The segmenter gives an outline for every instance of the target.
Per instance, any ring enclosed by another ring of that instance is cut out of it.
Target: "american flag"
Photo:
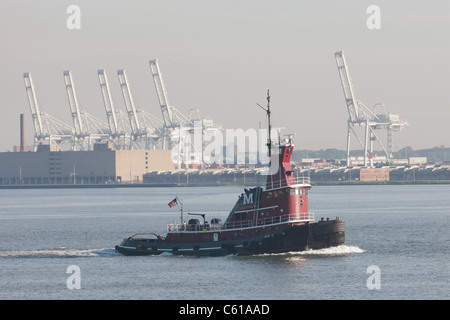
[[[169,201],[168,205],[171,209],[172,207],[177,205],[178,203],[177,202],[177,198],[173,199],[170,203]]]

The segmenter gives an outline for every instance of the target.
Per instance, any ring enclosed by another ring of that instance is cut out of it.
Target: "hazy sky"
[[[418,149],[450,144],[450,1],[298,1],[241,0],[81,1],[42,0],[38,1],[2,0],[0,14],[0,151],[10,150],[19,143],[19,114],[25,113],[27,144],[32,144],[34,132],[23,80],[23,72],[31,72],[41,107],[48,113],[66,123],[72,125],[63,78],[63,70],[71,70],[80,103],[85,111],[107,121],[97,78],[97,69],[106,68],[115,102],[121,110],[125,110],[117,79],[117,69],[125,69],[137,104],[150,113],[162,118],[148,63],[150,59],[158,59],[171,104],[186,115],[194,108],[227,128],[257,128],[259,123],[265,121],[264,113],[255,103],[266,104],[266,90],[270,89],[274,125],[286,128],[285,133],[296,133],[296,149],[346,148],[346,125],[348,116],[334,57],[335,51],[344,50],[357,97],[369,108],[380,101],[411,124],[402,132],[395,135],[394,142],[399,149],[408,145]],[[67,6],[77,4],[81,10],[81,30],[69,30],[66,25]],[[381,10],[381,30],[371,30],[366,25],[368,5],[378,5]]]

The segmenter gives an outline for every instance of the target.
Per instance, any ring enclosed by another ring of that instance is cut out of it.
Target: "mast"
[[[267,90],[267,108],[262,107],[262,106],[257,103],[257,105],[263,109],[266,112],[268,121],[268,138],[267,143],[269,159],[271,158],[271,150],[272,146],[271,137],[271,129],[272,125],[271,124],[271,120],[270,101],[270,97],[269,90]]]
[[[179,198],[178,197],[177,195],[176,198],[177,200],[180,204],[180,218],[182,226],[184,224],[183,213],[183,204]]]

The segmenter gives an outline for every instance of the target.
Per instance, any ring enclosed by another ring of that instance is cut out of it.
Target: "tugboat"
[[[267,177],[265,188],[259,186],[249,189],[244,189],[228,216],[224,222],[217,218],[212,218],[208,223],[205,214],[189,214],[201,216],[203,221],[196,219],[191,219],[186,223],[183,218],[182,204],[177,197],[169,203],[170,207],[181,203],[181,223],[167,225],[167,233],[166,237],[153,233],[137,233],[123,240],[121,244],[116,246],[115,250],[125,255],[156,255],[167,253],[178,255],[210,256],[267,254],[302,251],[310,249],[318,249],[342,245],[345,243],[345,221],[339,218],[315,221],[314,214],[308,211],[308,194],[311,188],[309,177],[295,177],[290,164],[290,159],[294,148],[291,137],[286,142],[278,144],[276,153],[272,155],[272,151],[270,111],[270,97],[268,93],[267,102],[267,108],[260,107],[266,111],[268,120],[268,151],[271,161],[271,165],[278,164],[277,168],[270,170]]]

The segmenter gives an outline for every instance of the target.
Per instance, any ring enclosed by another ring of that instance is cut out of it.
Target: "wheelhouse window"
[[[304,188],[303,188],[301,189],[300,190],[300,195],[307,195],[308,193],[308,189]]]

